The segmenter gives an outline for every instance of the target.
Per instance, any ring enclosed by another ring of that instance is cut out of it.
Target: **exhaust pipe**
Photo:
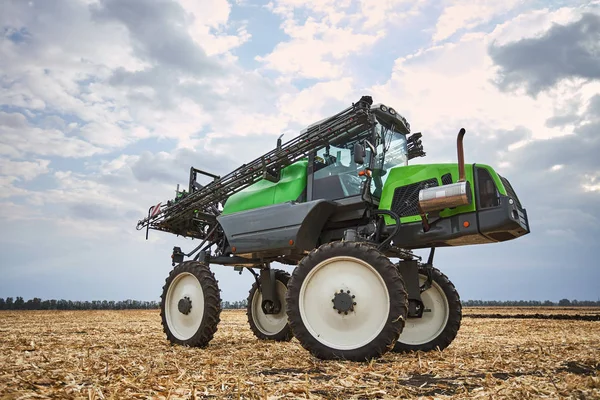
[[[427,188],[419,191],[419,210],[424,223],[426,222],[425,213],[429,212],[438,211],[448,208],[458,207],[464,205],[470,204],[472,200],[472,196],[470,186],[468,180],[466,182],[463,143],[463,138],[466,132],[464,128],[461,128],[457,138],[458,167],[459,173],[459,178],[457,182],[451,184]]]
[[[466,180],[465,177],[464,151],[463,146],[463,138],[466,132],[464,128],[461,128],[458,135],[457,140],[458,165],[459,173],[459,177],[458,182],[463,182]]]

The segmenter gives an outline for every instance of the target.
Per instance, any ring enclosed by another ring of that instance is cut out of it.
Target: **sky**
[[[170,254],[174,245],[190,251],[198,242],[159,232],[150,232],[149,240],[135,228],[150,206],[174,197],[177,184],[186,186],[190,166],[222,175],[274,148],[280,133],[287,142],[308,125],[341,110],[364,95],[395,108],[410,122],[413,131],[420,131],[427,156],[411,163],[456,162],[456,132],[465,127],[465,162],[490,164],[510,180],[530,218],[531,234],[510,242],[437,249],[435,263],[455,284],[462,299],[515,300],[600,300],[600,48],[600,1],[367,0],[177,0],[61,0],[3,1],[0,7],[0,297],[87,300],[158,300],[171,266]],[[240,275],[229,267],[214,265],[223,301],[246,299],[253,278],[247,271]]]

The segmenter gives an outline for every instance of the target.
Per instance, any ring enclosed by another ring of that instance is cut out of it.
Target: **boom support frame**
[[[281,169],[309,155],[315,149],[321,147],[343,135],[353,129],[370,129],[376,122],[370,108],[373,102],[371,96],[363,96],[357,103],[309,128],[302,134],[282,145],[279,137],[277,148],[221,177],[191,167],[189,192],[176,202],[159,205],[160,209],[153,212],[147,217],[136,224],[139,231],[144,228],[167,232],[187,237],[210,240],[209,234],[217,224],[216,217],[220,215],[219,205],[223,204],[230,196],[267,177],[268,180],[276,179]],[[197,183],[196,178],[198,173],[212,177],[213,181],[204,186]]]

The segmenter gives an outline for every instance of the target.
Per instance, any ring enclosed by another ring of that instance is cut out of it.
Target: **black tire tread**
[[[272,335],[267,335],[260,331],[254,322],[252,310],[252,301],[255,294],[258,290],[258,285],[256,280],[249,291],[249,294],[247,300],[247,308],[246,313],[249,325],[253,333],[258,339],[285,342],[290,341],[293,337],[293,333],[288,322],[282,331]],[[287,287],[291,275],[285,271],[279,269],[275,269],[275,278]]]
[[[457,335],[461,325],[462,319],[462,306],[460,297],[454,285],[445,274],[436,268],[431,267],[432,275],[432,280],[436,282],[442,289],[448,301],[449,309],[449,316],[447,324],[445,328],[439,336],[427,343],[419,345],[411,345],[405,344],[399,341],[394,346],[393,352],[400,353],[406,353],[414,351],[418,351],[427,352],[436,350],[441,351],[448,347],[453,342]],[[425,266],[420,266],[419,274],[427,275]]]
[[[222,310],[220,292],[218,286],[218,282],[215,278],[214,274],[206,264],[195,261],[185,261],[174,268],[166,279],[161,298],[161,319],[164,332],[171,343],[185,346],[205,348],[212,339],[217,331],[220,320],[220,314]],[[167,292],[169,286],[176,276],[183,272],[188,272],[194,275],[199,281],[204,293],[204,311],[202,321],[196,334],[189,339],[185,340],[180,340],[173,335],[168,327],[165,311],[165,301]]]
[[[338,359],[354,361],[367,361],[380,357],[387,352],[392,350],[404,326],[408,311],[407,295],[402,277],[394,265],[389,259],[375,248],[364,243],[352,242],[333,242],[327,243],[312,251],[302,259],[293,273],[289,283],[286,297],[288,320],[294,335],[305,349],[317,358],[325,360]],[[354,256],[361,259],[366,259],[382,276],[387,285],[390,296],[390,311],[388,323],[376,338],[370,343],[360,348],[351,350],[337,350],[329,348],[316,340],[304,326],[299,310],[299,294],[302,283],[310,270],[321,262],[336,256]]]

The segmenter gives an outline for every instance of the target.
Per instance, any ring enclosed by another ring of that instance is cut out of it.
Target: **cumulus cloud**
[[[250,40],[252,35],[247,30],[245,22],[236,23],[230,20],[231,4],[226,0],[179,0],[179,3],[190,16],[191,21],[188,27],[188,31],[195,43],[201,47],[209,56],[226,53],[240,46]],[[235,27],[235,34],[228,34],[227,31]]]
[[[37,159],[30,161],[14,161],[3,158],[0,161],[0,174],[20,178],[26,181],[49,172],[49,168],[48,168],[50,161],[42,159]]]
[[[357,33],[351,28],[332,26],[323,22],[318,22],[312,18],[297,26],[294,21],[290,21],[284,30],[292,37],[290,41],[278,44],[271,53],[263,57],[257,56],[256,60],[265,64],[266,68],[274,70],[286,75],[304,78],[329,79],[336,78],[344,73],[342,61],[351,54],[356,53],[371,45],[383,37],[381,32],[371,34]]]
[[[75,158],[86,157],[96,154],[101,153],[102,149],[76,137],[70,137],[65,135],[62,131],[55,129],[43,129],[31,124],[23,114],[19,113],[9,113],[0,111],[0,154],[12,157],[22,157],[34,154],[37,155],[48,156],[71,157]]]
[[[517,87],[523,86],[530,95],[536,95],[543,90],[553,87],[557,83],[564,79],[573,79],[580,78],[586,80],[600,79],[600,14],[586,13],[578,21],[565,25],[555,25],[542,37],[525,39],[502,46],[491,45],[489,51],[494,63],[500,67],[498,74],[497,84],[503,90],[512,90]]]
[[[389,81],[373,89],[374,96],[405,114],[415,131],[424,131],[423,141],[428,157],[413,162],[426,163],[436,160],[452,162],[456,160],[455,137],[460,127],[466,127],[465,148],[466,161],[490,164],[510,180],[530,213],[532,230],[542,234],[524,239],[543,246],[544,234],[556,228],[577,225],[583,228],[573,232],[574,240],[589,244],[588,230],[598,230],[594,222],[600,219],[600,199],[596,190],[600,168],[597,161],[600,145],[596,132],[600,129],[599,99],[600,83],[594,79],[572,82],[578,75],[579,59],[563,59],[565,65],[555,64],[548,57],[540,60],[540,65],[554,65],[564,73],[565,81],[555,79],[547,82],[546,90],[535,98],[523,95],[517,88],[497,88],[494,79],[500,66],[505,77],[519,75],[522,65],[537,65],[537,52],[520,52],[518,63],[496,65],[498,53],[509,54],[523,43],[546,43],[564,28],[547,26],[547,19],[523,14],[488,33],[473,33],[465,35],[456,42],[432,47],[398,59]],[[588,33],[590,38],[595,36],[595,30],[590,27],[584,29],[579,18],[559,10],[560,17],[580,27],[570,31]],[[500,45],[495,40],[504,32],[520,32],[523,26],[532,37],[522,40],[506,40]],[[583,36],[580,43],[587,43]]]
[[[151,2],[141,1],[129,1],[103,0],[91,7],[93,19],[104,21],[115,21],[124,25],[129,33],[135,54],[140,58],[151,63],[158,63],[166,67],[174,68],[191,75],[210,76],[220,71],[219,65],[214,59],[210,59],[202,49],[193,42],[186,29],[187,23],[184,10],[179,4],[172,1],[157,1]]]
[[[277,44],[272,52],[264,56],[255,56],[256,60],[263,64],[263,69],[275,71],[290,79],[303,78],[323,80],[336,80],[349,75],[350,66],[346,64],[349,57],[366,51],[386,36],[386,27],[395,25],[418,14],[420,8],[423,2],[408,2],[404,0],[388,0],[375,3],[364,1],[355,4],[351,1],[331,1],[309,2],[293,0],[276,0],[268,4],[268,8],[283,19],[281,26],[284,33],[289,36],[289,40]]]
[[[143,182],[150,181],[164,182],[165,184],[172,185],[179,183],[183,184],[182,189],[186,187],[189,171],[191,166],[207,172],[222,176],[228,173],[235,168],[239,167],[233,159],[229,154],[221,154],[208,151],[196,151],[189,149],[183,148],[170,153],[162,152],[154,154],[149,152],[142,153],[130,166],[132,172],[136,179]],[[199,175],[198,179],[201,184],[203,176]]]
[[[442,41],[448,38],[458,31],[464,29],[469,30],[489,21],[493,18],[505,13],[509,11],[521,3],[519,0],[491,1],[481,0],[461,0],[449,2],[443,10],[436,24],[433,36],[434,42]]]

